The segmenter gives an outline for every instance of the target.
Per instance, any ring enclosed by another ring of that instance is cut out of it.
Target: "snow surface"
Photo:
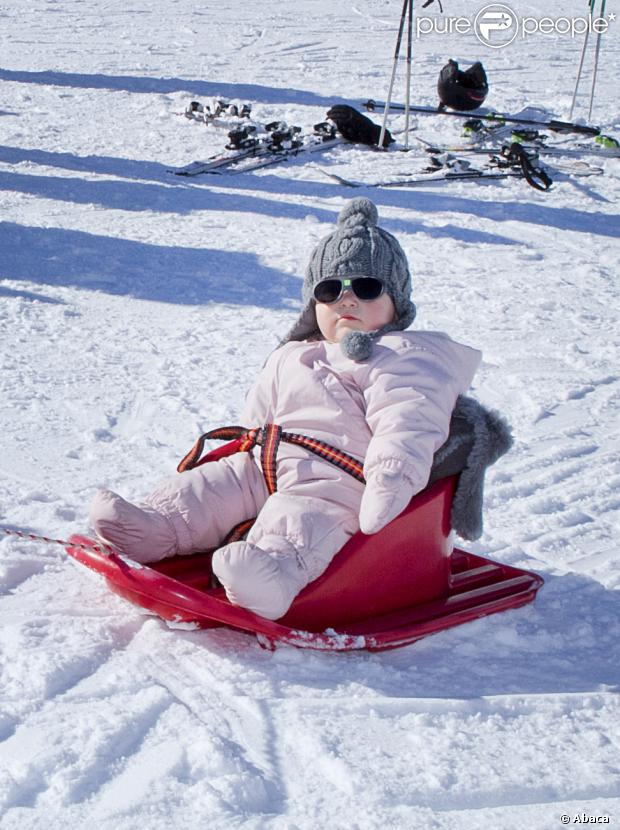
[[[534,605],[474,622],[391,653],[330,654],[282,648],[270,653],[242,632],[176,630],[115,597],[96,576],[68,559],[62,548],[5,537],[0,543],[0,825],[3,830],[226,828],[290,830],[400,828],[558,828],[562,814],[620,820],[619,601],[618,274],[618,161],[588,159],[606,172],[586,179],[558,173],[553,191],[542,195],[518,180],[359,191],[376,199],[386,228],[397,234],[412,261],[419,326],[446,331],[485,352],[473,394],[510,418],[518,441],[488,476],[485,536],[469,549],[542,573],[547,582]],[[350,146],[253,174],[181,180],[167,170],[219,151],[224,133],[178,116],[190,100],[219,96],[252,101],[254,117],[312,126],[332,103],[386,97],[401,4],[393,0],[192,3],[188,0],[24,0],[0,5],[4,37],[0,81],[0,272],[1,366],[0,523],[6,527],[63,538],[87,527],[87,503],[101,484],[137,499],[173,468],[201,431],[237,420],[244,392],[299,308],[300,279],[308,253],[353,192],[326,178],[315,165],[354,179],[373,180],[422,165],[421,152],[386,156]],[[437,74],[447,57],[484,61],[492,84],[489,106],[514,113],[529,107],[566,119],[583,38],[535,35],[499,50],[484,49],[472,35],[429,35],[415,42],[413,99],[432,105]],[[594,120],[618,136],[618,20],[604,39]],[[450,144],[462,143],[457,119],[420,117],[414,136]],[[547,0],[545,14],[584,15],[586,2]],[[472,15],[478,8],[462,0],[443,0],[446,15]],[[518,2],[519,14],[540,14],[539,4]],[[404,99],[404,66],[397,75],[396,98]]]

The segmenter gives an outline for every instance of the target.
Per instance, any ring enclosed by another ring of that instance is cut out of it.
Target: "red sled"
[[[455,476],[440,480],[413,498],[403,513],[377,534],[367,536],[359,532],[349,540],[321,577],[307,586],[296,598],[286,615],[274,622],[230,603],[222,588],[211,588],[211,551],[168,559],[147,566],[136,563],[120,555],[92,549],[93,540],[72,535],[67,551],[73,558],[105,577],[110,588],[124,598],[174,623],[192,623],[201,628],[223,625],[255,634],[262,645],[271,648],[280,643],[306,648],[345,651],[359,649],[375,651],[403,646],[448,628],[487,615],[523,605],[532,601],[543,582],[541,576],[454,548],[451,540],[450,509],[456,481]]]

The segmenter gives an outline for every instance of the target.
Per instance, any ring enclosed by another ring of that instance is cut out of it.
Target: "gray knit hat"
[[[322,338],[317,322],[313,292],[315,285],[324,279],[357,276],[373,276],[383,281],[386,292],[392,299],[397,313],[394,321],[373,332],[354,331],[347,333],[340,343],[345,356],[356,361],[363,361],[370,356],[374,340],[386,332],[406,329],[414,319],[416,312],[415,306],[411,299],[411,279],[405,254],[395,237],[377,226],[378,214],[376,206],[368,198],[352,199],[341,211],[336,230],[321,240],[311,255],[305,276],[302,293],[304,308],[298,320],[282,342]]]

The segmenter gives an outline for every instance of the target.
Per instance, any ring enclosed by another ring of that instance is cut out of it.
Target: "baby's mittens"
[[[409,478],[399,471],[376,470],[369,475],[361,502],[359,517],[361,531],[367,535],[376,533],[384,527],[401,513],[408,504],[415,493],[415,489]]]

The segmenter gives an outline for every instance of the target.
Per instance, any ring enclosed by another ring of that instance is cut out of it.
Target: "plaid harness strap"
[[[277,492],[277,476],[276,469],[277,453],[281,442],[290,443],[303,447],[312,453],[333,464],[351,475],[361,483],[365,483],[362,463],[346,453],[322,441],[294,433],[285,432],[277,424],[268,424],[250,430],[239,426],[232,426],[217,428],[206,433],[200,437],[194,446],[178,465],[177,470],[181,472],[192,469],[204,463],[217,460],[238,452],[249,452],[256,446],[261,446],[260,462],[269,494]],[[211,439],[230,441],[226,446],[213,450],[202,457],[205,442]]]

